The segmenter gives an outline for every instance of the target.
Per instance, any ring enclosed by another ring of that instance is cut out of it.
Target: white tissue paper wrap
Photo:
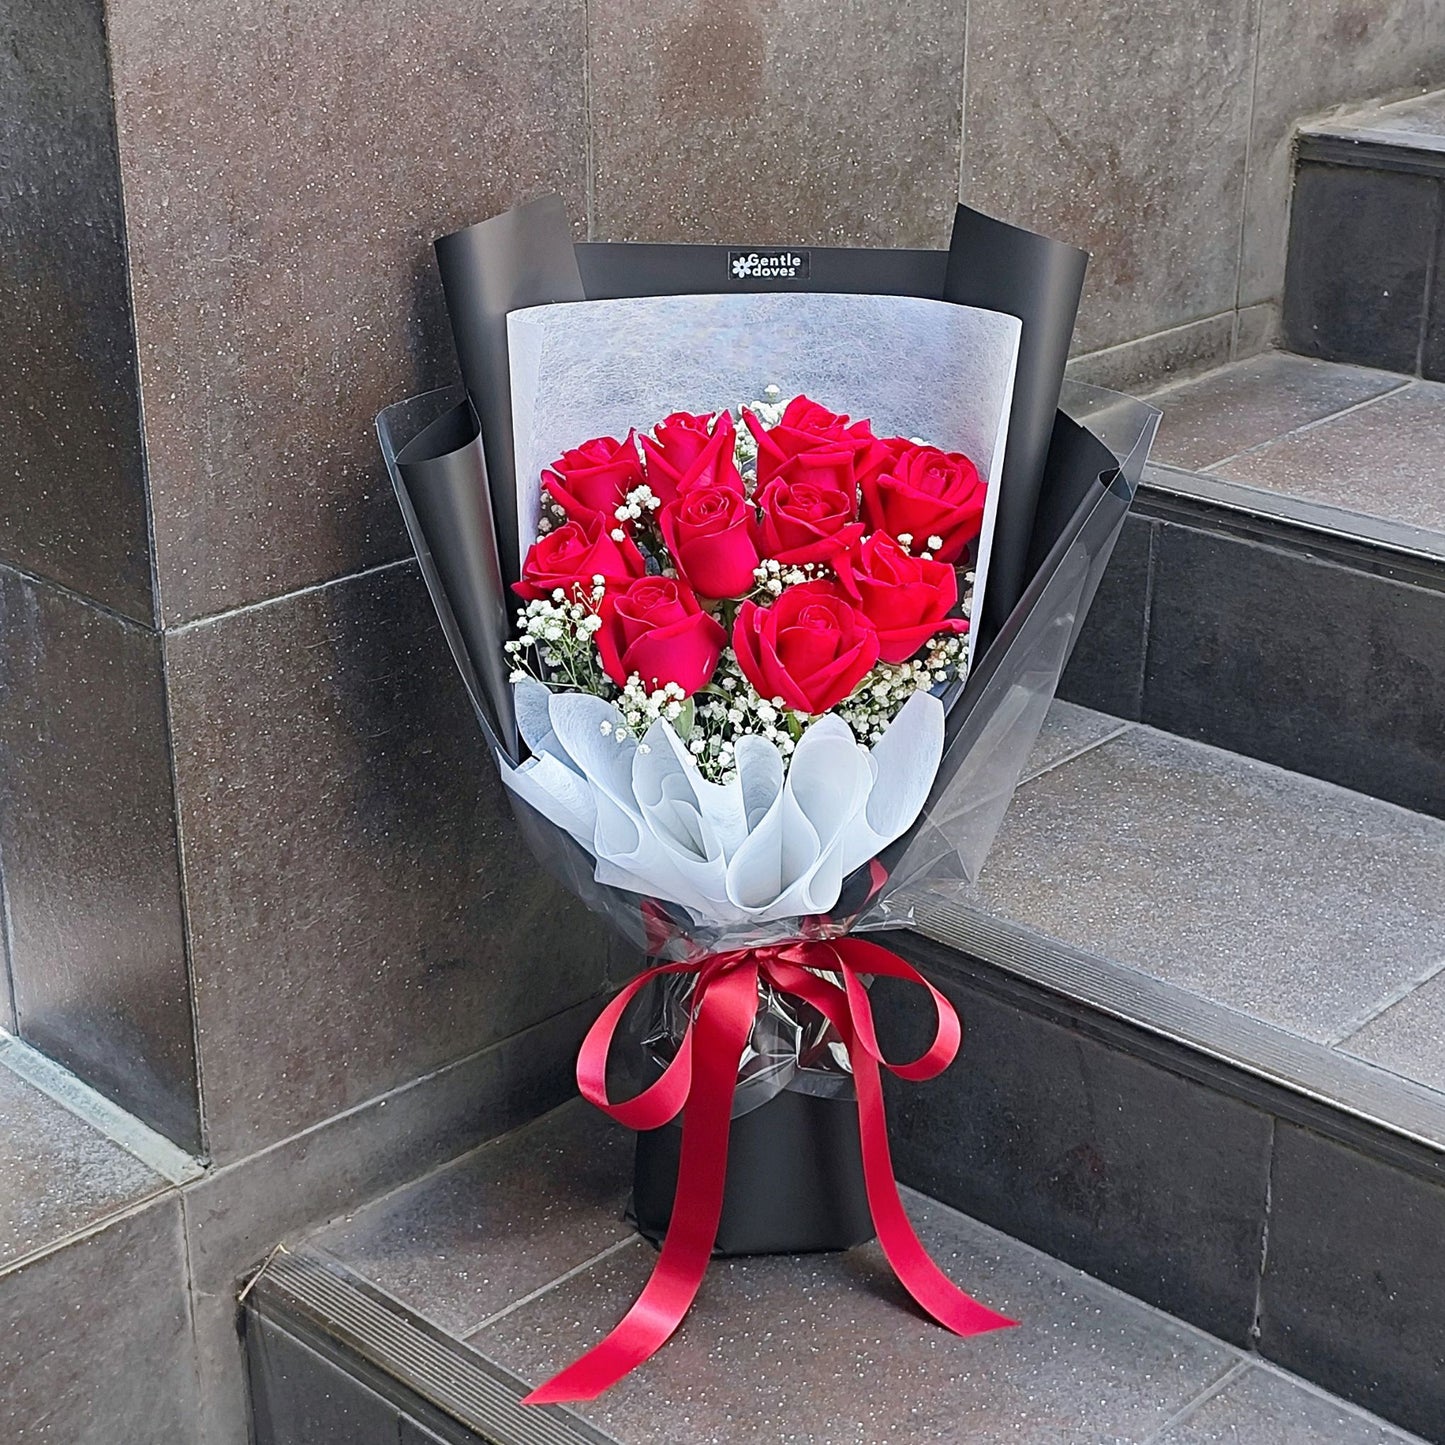
[[[747,926],[826,913],[838,902],[843,881],[906,831],[918,817],[937,773],[944,739],[944,708],[927,692],[913,695],[872,749],[857,742],[847,724],[833,714],[818,718],[806,729],[787,765],[774,743],[748,736],[737,743],[737,772],[725,785],[706,781],[670,723],[656,722],[643,737],[616,738],[625,721],[615,706],[590,694],[553,692],[538,682],[520,682],[515,689],[519,727],[534,756],[516,768],[499,757],[503,780],[519,797],[573,837],[594,858],[596,881],[684,907],[701,923]]]
[[[542,469],[589,438],[644,430],[675,411],[710,412],[761,398],[768,383],[871,423],[876,436],[918,437],[946,451],[968,454],[988,485],[974,583],[974,615],[980,615],[987,581],[1021,329],[1016,316],[916,297],[807,293],[673,296],[555,304],[516,310],[507,316],[520,544],[523,555],[537,537]]]

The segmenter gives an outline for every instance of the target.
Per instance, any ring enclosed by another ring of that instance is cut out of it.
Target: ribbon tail
[[[741,1056],[752,1028],[757,1006],[757,970],[755,966],[733,969],[714,979],[698,1006],[694,1032],[692,1088],[683,1111],[683,1134],[674,1209],[659,1257],[642,1294],[612,1332],[598,1344],[524,1398],[522,1403],[535,1405],[592,1400],[658,1351],[677,1329],[696,1296],[709,1263],[721,1217],[733,1099]]]
[[[943,1326],[964,1337],[1017,1325],[1015,1321],[990,1309],[963,1292],[935,1264],[916,1235],[904,1209],[894,1177],[887,1137],[879,1063],[862,1048],[851,1051],[858,1097],[860,1135],[867,1195],[879,1242],[894,1273],[918,1305]]]

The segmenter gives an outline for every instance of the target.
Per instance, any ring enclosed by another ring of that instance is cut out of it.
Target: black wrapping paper
[[[942,295],[944,300],[1006,312],[1021,319],[1022,330],[1005,459],[999,492],[999,511],[982,614],[978,620],[980,647],[987,647],[1015,607],[1031,575],[1028,567],[1034,522],[1052,440],[1052,430],[1088,259],[1086,251],[1004,223],[960,204],[955,216]]]
[[[789,289],[920,296],[1019,315],[1023,331],[977,659],[962,692],[950,698],[944,755],[930,799],[915,827],[884,853],[885,887],[856,874],[827,918],[806,920],[813,936],[911,925],[923,900],[977,874],[1028,757],[1128,509],[1157,414],[1126,398],[1072,389],[1060,407],[1060,386],[1086,258],[1078,251],[960,208],[950,252],[804,248],[807,274],[787,281],[735,274],[736,247],[573,243],[559,202],[537,204],[437,242],[463,372],[480,424],[480,439],[470,439],[458,418],[399,450],[400,428],[382,431],[399,496],[444,628],[481,695],[491,676],[480,649],[502,656],[495,614],[484,620],[484,569],[448,533],[476,525],[475,487],[483,451],[504,580],[517,576],[515,505],[506,328],[507,310],[559,300]],[[854,1146],[856,1119],[846,1090],[813,1093],[784,1068],[740,1085],[732,1133],[728,1193],[719,1248],[729,1252],[840,1247],[872,1233],[855,1219],[862,1184],[835,1121],[844,1117]],[[526,838],[546,867],[636,942],[645,900],[596,882],[587,850],[513,796]],[[669,1125],[638,1140],[637,1215],[645,1234],[665,1230],[678,1130]],[[660,958],[771,940],[725,936],[672,904],[648,904],[647,946]],[[437,485],[420,508],[408,496],[429,480],[422,462],[457,486]],[[812,1160],[796,1141],[799,1129],[815,1135],[828,1158]],[[832,1206],[810,1212],[801,1203],[823,1188],[833,1191]],[[794,920],[778,936],[796,936],[805,920]]]
[[[559,196],[548,196],[436,240],[435,250],[463,382],[479,419],[502,570],[509,582],[520,577],[506,318],[510,311],[528,306],[585,299],[565,209]]]

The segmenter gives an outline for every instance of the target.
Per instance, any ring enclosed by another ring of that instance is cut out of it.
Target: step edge
[[[530,1387],[509,1371],[404,1307],[334,1257],[303,1245],[277,1248],[248,1291],[246,1306],[284,1326],[293,1319],[311,1328],[340,1350],[357,1357],[467,1429],[495,1445],[617,1445],[610,1438],[562,1406],[523,1406],[519,1403]]]
[[[1362,562],[1368,554],[1383,554],[1433,569],[1445,567],[1445,534],[1410,524],[1267,490],[1204,472],[1153,462],[1144,471],[1141,487],[1141,514],[1146,514],[1150,497],[1172,498],[1295,530],[1300,541],[1318,538],[1357,551]]]
[[[1301,130],[1297,135],[1296,156],[1298,162],[1333,165],[1354,169],[1383,170],[1436,178],[1445,177],[1445,149],[1440,138],[1423,133],[1395,132],[1376,127],[1350,125],[1337,121],[1319,123],[1316,127]]]
[[[1159,1040],[1174,1051],[1203,1062],[1208,1084],[1226,1092],[1253,1095],[1261,1085],[1270,1095],[1262,1107],[1371,1155],[1386,1154],[1394,1161],[1435,1176],[1445,1173],[1445,1095],[1346,1053],[1294,1035],[1124,964],[1053,939],[1028,927],[963,905],[940,903],[921,911],[912,936],[946,952],[942,958],[925,948],[928,963],[942,963],[945,971],[971,960]]]

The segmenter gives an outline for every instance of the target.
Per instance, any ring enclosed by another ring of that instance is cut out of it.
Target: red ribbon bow
[[[577,1078],[582,1095],[619,1122],[638,1131],[660,1127],[683,1111],[683,1134],[674,1209],[656,1266],[637,1301],[607,1338],[523,1399],[525,1404],[544,1404],[594,1399],[655,1353],[679,1327],[702,1282],[714,1246],[722,1210],[729,1131],[739,1064],[755,1018],[760,980],[811,1005],[828,1019],[847,1047],[855,1077],[867,1198],[880,1245],[899,1280],[925,1312],[959,1336],[969,1336],[1016,1323],[972,1299],[949,1280],[929,1257],[906,1216],[894,1179],[887,1138],[880,1066],[911,1082],[933,1078],[951,1063],[962,1041],[959,1020],[950,1003],[912,967],[878,944],[848,937],[711,954],[698,960],[657,964],[632,979],[601,1013],[578,1053]],[[629,1003],[657,974],[696,975],[690,1022],[674,1058],[658,1080],[631,1100],[613,1102],[606,1093],[606,1063],[615,1030]],[[862,975],[888,976],[925,987],[935,1006],[937,1025],[932,1045],[912,1063],[891,1064],[881,1053]],[[820,971],[842,976],[842,987],[819,975]]]

